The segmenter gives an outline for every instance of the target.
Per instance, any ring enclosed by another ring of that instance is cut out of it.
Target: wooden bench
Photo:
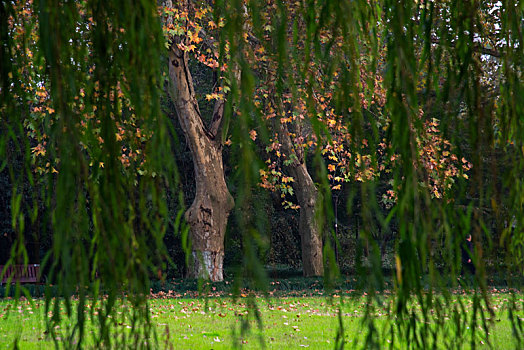
[[[38,283],[40,279],[40,265],[36,264],[28,264],[27,266],[23,265],[13,265],[9,266],[2,276],[1,285],[8,282],[11,277],[10,283],[14,283],[18,282],[23,283]],[[0,276],[4,270],[4,266],[0,264]]]

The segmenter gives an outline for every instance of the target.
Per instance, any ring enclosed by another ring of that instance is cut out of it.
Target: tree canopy
[[[11,228],[16,237],[11,248],[10,263],[28,262],[25,231],[30,227],[47,232],[52,243],[43,261],[62,298],[55,298],[50,287],[45,296],[50,332],[62,316],[73,320],[64,347],[74,339],[81,348],[85,334],[84,310],[102,306],[95,341],[102,347],[155,347],[148,305],[150,279],[170,261],[164,242],[166,232],[176,232],[185,251],[190,276],[222,281],[227,223],[231,212],[242,238],[242,258],[237,279],[264,290],[267,278],[259,254],[267,228],[263,205],[256,195],[262,188],[278,192],[283,206],[298,213],[303,266],[305,276],[323,275],[328,288],[339,275],[336,238],[338,198],[344,197],[348,217],[359,209],[361,239],[372,247],[367,264],[355,259],[361,287],[368,297],[365,321],[366,333],[357,347],[385,347],[372,317],[375,308],[384,307],[380,293],[385,287],[377,234],[395,231],[393,287],[395,303],[385,330],[418,348],[434,347],[439,340],[454,348],[475,338],[475,327],[489,327],[490,304],[486,271],[495,266],[505,273],[510,286],[524,274],[524,143],[523,52],[524,4],[517,1],[356,1],[308,0],[289,2],[268,0],[162,1],[1,1],[0,5],[0,150],[2,171],[9,174]],[[181,138],[188,143],[193,163],[195,187],[193,202],[186,207],[175,154]],[[458,286],[472,289],[475,306],[472,316],[456,308],[449,290]],[[201,98],[193,78],[196,69],[212,72],[213,88]],[[476,271],[469,285],[457,282],[465,249]],[[133,319],[131,333],[119,330],[111,319],[118,320],[117,308],[130,302],[131,308],[118,308]],[[522,320],[510,312],[515,339],[524,339]],[[454,318],[454,329],[443,326],[443,315]],[[180,128],[178,136],[168,114],[176,114]],[[230,173],[226,174],[222,153],[227,147]],[[490,264],[494,252],[504,252],[502,259]],[[510,301],[510,310],[522,307],[514,296]],[[65,317],[57,311],[63,303],[66,307]],[[414,304],[421,308],[421,314],[412,312]],[[428,327],[429,320],[436,321],[437,328]],[[337,336],[337,348],[345,345]]]

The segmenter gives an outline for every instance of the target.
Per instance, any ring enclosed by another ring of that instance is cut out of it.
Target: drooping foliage
[[[219,32],[216,57],[199,56],[202,63],[219,69],[228,91],[223,107],[226,126],[220,135],[223,141],[231,136],[237,222],[243,235],[243,275],[263,290],[265,281],[256,246],[266,225],[252,194],[267,170],[257,154],[254,129],[272,151],[281,152],[271,139],[276,125],[290,125],[286,135],[312,160],[309,168],[318,191],[317,222],[323,233],[326,287],[339,275],[332,247],[334,213],[331,193],[340,189],[344,178],[351,184],[344,193],[350,198],[361,196],[362,238],[373,247],[367,265],[356,258],[361,287],[368,295],[363,335],[353,345],[364,348],[401,347],[428,348],[443,344],[454,349],[469,341],[475,347],[478,327],[488,328],[492,323],[486,273],[501,265],[509,284],[524,273],[524,188],[521,177],[524,170],[523,27],[524,5],[517,1],[360,1],[308,0],[292,2],[248,0],[212,1],[214,19],[206,24]],[[169,133],[158,104],[162,91],[161,66],[166,54],[156,2],[94,1],[76,2],[0,2],[1,67],[1,167],[9,170],[12,184],[12,225],[19,238],[13,248],[13,260],[26,256],[23,238],[24,225],[41,217],[52,238],[52,248],[46,259],[50,279],[64,298],[55,300],[48,290],[49,329],[59,321],[62,302],[73,322],[64,342],[82,347],[85,327],[84,310],[88,308],[98,320],[95,341],[102,346],[151,347],[154,333],[149,320],[147,300],[149,278],[163,258],[162,236],[176,213],[168,213],[164,188],[177,189],[175,164],[171,163]],[[375,238],[375,231],[396,230],[393,307],[383,303],[384,275]],[[474,293],[472,314],[453,303],[450,288],[463,288]],[[523,340],[523,321],[514,314],[518,300],[509,298],[514,338]],[[389,308],[390,322],[378,329],[372,316],[378,307]],[[207,31],[192,23],[192,44],[210,40]],[[116,325],[126,314],[132,316],[131,332],[120,331]],[[20,192],[26,181],[36,190],[30,202]],[[312,143],[295,131],[297,119],[306,128]],[[136,162],[123,163],[123,148],[132,149]],[[465,280],[464,255],[471,259],[473,274]],[[336,346],[344,347],[344,332],[341,321]],[[37,196],[44,198],[45,212],[36,208]],[[380,182],[389,184],[386,200]],[[194,51],[196,47],[177,47],[181,52]],[[35,178],[35,167],[47,176]],[[80,299],[72,311],[71,296]],[[493,252],[506,252],[497,262]],[[355,211],[348,199],[348,213]]]
[[[456,347],[467,341],[475,347],[479,326],[487,328],[492,320],[487,289],[487,274],[502,266],[512,287],[513,276],[522,277],[522,188],[518,173],[522,171],[522,71],[522,4],[513,2],[475,2],[327,1],[301,1],[290,4],[274,1],[223,2],[221,9],[223,17],[236,16],[246,9],[252,15],[253,33],[230,30],[228,40],[242,43],[246,51],[239,62],[252,62],[251,35],[257,37],[269,59],[256,67],[246,64],[235,102],[240,110],[240,125],[256,122],[259,115],[270,115],[284,125],[305,116],[314,140],[325,140],[334,147],[325,122],[334,114],[341,116],[353,142],[348,148],[353,155],[361,154],[363,141],[370,145],[369,164],[378,168],[382,159],[379,145],[386,143],[387,164],[392,193],[387,210],[383,210],[377,180],[363,181],[349,189],[349,197],[357,190],[362,198],[363,238],[375,248],[367,266],[360,265],[362,286],[367,290],[369,301],[365,326],[367,335],[359,341],[360,346],[381,348],[387,334],[395,344],[424,348],[436,346],[441,341],[447,346]],[[373,232],[392,228],[398,233],[395,248],[395,304],[391,310],[394,320],[382,329],[376,328],[372,314],[383,301],[375,292],[385,288],[380,256]],[[324,229],[324,242],[328,242],[334,216],[328,173],[333,170],[318,146],[314,151],[312,168],[322,199],[318,224]],[[471,316],[452,304],[451,288],[463,288],[474,292],[474,311]],[[374,110],[368,108],[373,100],[374,76],[360,73],[362,68],[381,76],[385,97],[385,104]],[[264,185],[271,187],[268,173],[281,178],[279,186],[289,192],[289,178],[270,168],[262,171]],[[337,273],[332,250],[328,244],[324,249],[326,278]],[[329,85],[335,86],[328,108],[319,111],[319,91],[325,94]],[[510,313],[516,338],[522,337],[522,320]],[[279,99],[290,101],[287,111],[270,103]],[[278,141],[274,139],[268,145],[280,158]],[[454,327],[444,327],[445,317],[453,317]],[[252,181],[252,171],[243,168],[246,182]],[[472,272],[473,276],[465,283],[461,276]],[[297,140],[304,136],[293,132],[289,135]],[[258,83],[263,86],[259,96],[255,90]],[[497,260],[500,251],[505,251],[504,260]],[[236,137],[248,137],[246,129]],[[421,313],[414,312],[414,306],[420,307]],[[518,307],[514,298],[510,308]],[[272,76],[265,82],[268,70]],[[247,148],[239,138],[243,151]]]
[[[55,339],[62,339],[64,346],[83,346],[87,310],[98,326],[91,340],[103,347],[114,347],[120,344],[132,347],[150,347],[153,333],[149,320],[147,301],[150,275],[161,266],[164,253],[162,239],[169,223],[164,189],[166,185],[176,186],[167,126],[159,106],[161,86],[160,61],[163,42],[156,4],[152,2],[60,1],[1,1],[2,52],[1,77],[2,149],[3,167],[8,167],[13,184],[12,201],[13,228],[20,234],[13,250],[13,262],[24,255],[23,231],[26,222],[43,221],[42,228],[51,232],[52,247],[42,262],[49,282],[57,287],[60,295],[53,295],[50,288],[46,296],[46,307],[49,317],[48,329]],[[31,147],[45,170],[43,178],[35,178],[32,167]],[[123,157],[123,148],[148,155],[145,161],[129,162],[129,157]],[[34,187],[33,201],[21,196],[20,187],[26,180]],[[64,317],[69,318],[71,326],[55,338],[55,326]],[[130,320],[131,332],[119,331],[113,326],[126,318]],[[41,212],[36,208],[37,199],[45,203],[45,211]],[[15,173],[13,166],[16,159],[25,165]],[[129,130],[122,131],[123,124],[129,126]],[[121,136],[130,133],[126,142]],[[64,306],[66,311],[64,316],[60,311]],[[79,300],[72,304],[72,296]],[[27,138],[28,129],[32,138]]]

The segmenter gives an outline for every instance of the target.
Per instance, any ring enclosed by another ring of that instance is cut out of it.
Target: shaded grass
[[[327,289],[322,278],[307,278],[302,276],[302,271],[287,267],[268,268],[267,272],[271,279],[268,289],[272,296],[287,296],[291,295],[302,296],[325,296]],[[232,296],[235,292],[235,283],[232,277],[236,272],[232,270],[227,270],[227,277],[225,281],[212,283],[207,282],[201,283],[194,279],[170,279],[163,281],[153,280],[150,285],[152,293],[167,292],[171,291],[173,296],[184,297],[198,296],[200,291],[218,293],[223,296]],[[490,289],[507,290],[516,286],[524,286],[524,275],[511,274],[499,271],[488,274],[486,282]],[[365,290],[367,286],[363,277],[372,274],[371,270],[365,270],[363,276],[357,275],[344,275],[332,281],[330,289],[351,291],[356,290]],[[29,295],[39,298],[45,295],[46,288],[51,295],[59,296],[60,292],[56,286],[25,284],[23,286]],[[468,284],[468,277],[457,276],[457,279],[450,279],[443,284],[452,291],[460,286]],[[388,269],[384,269],[384,282],[383,286],[384,290],[393,289],[394,281],[392,275],[395,271]],[[7,293],[7,286],[3,284],[0,288],[0,298],[7,296],[14,297],[17,289],[13,286],[9,288],[9,293]],[[421,284],[428,288],[431,284],[428,276],[422,276]],[[246,283],[238,287],[256,289],[253,285]],[[101,294],[105,291],[102,283]]]
[[[256,302],[260,311],[260,324],[255,315],[255,311],[249,304],[257,297],[244,295],[236,300],[226,297],[201,298],[195,299],[169,297],[162,293],[159,298],[151,300],[151,319],[158,336],[158,343],[153,347],[180,349],[229,349],[235,344],[247,349],[259,349],[262,343],[269,349],[296,349],[306,347],[314,349],[333,348],[338,326],[340,311],[345,333],[344,338],[346,345],[363,342],[364,327],[363,323],[367,300],[364,296],[342,298],[338,296],[330,299],[323,297],[285,297],[257,298]],[[38,299],[32,304],[28,301],[22,300],[17,304],[12,300],[0,300],[0,349],[12,347],[17,338],[20,349],[46,349],[54,346],[46,329],[44,318],[44,301]],[[494,349],[515,349],[517,344],[512,336],[511,325],[507,317],[507,305],[510,295],[505,293],[493,293],[492,304],[496,313],[488,336]],[[372,317],[379,332],[378,336],[386,343],[391,340],[391,334],[382,331],[390,327],[392,320],[386,316],[391,308],[391,298],[385,297],[383,306],[375,308]],[[484,332],[479,328],[474,344],[480,348],[487,348]],[[87,347],[93,347],[94,322],[88,320]],[[129,320],[115,320],[116,327],[125,332],[130,328]],[[466,312],[470,312],[470,296],[456,295],[456,301],[461,297],[466,307]],[[57,329],[58,333],[70,323],[67,319],[62,319],[62,323]],[[518,312],[520,318],[524,320],[524,314],[521,308]],[[409,348],[409,344],[396,344],[401,348]],[[471,344],[465,344],[462,348],[470,348]],[[520,301],[522,306],[522,295],[519,294]]]

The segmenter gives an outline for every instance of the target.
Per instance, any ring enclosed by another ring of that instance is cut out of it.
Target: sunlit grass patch
[[[154,347],[180,349],[229,349],[235,344],[248,349],[258,349],[263,341],[268,348],[297,348],[308,347],[314,349],[333,347],[339,324],[339,311],[343,324],[345,341],[348,346],[357,342],[362,344],[366,328],[363,323],[368,301],[366,296],[340,298],[338,295],[330,300],[323,297],[289,297],[269,298],[255,297],[260,314],[261,324],[257,321],[250,297],[241,297],[235,300],[227,297],[189,299],[183,298],[163,298],[150,300],[151,320],[158,337],[158,344]],[[53,341],[46,329],[44,318],[44,300],[35,300],[33,304],[25,300],[16,303],[12,300],[1,300],[0,305],[0,349],[12,346],[16,338],[21,349],[39,349],[53,347]],[[489,338],[494,349],[514,349],[516,344],[507,315],[507,307],[511,294],[491,294],[491,300],[495,315],[488,321],[492,322]],[[385,343],[392,341],[391,334],[386,331],[395,320],[388,317],[393,304],[391,298],[386,297],[381,307],[375,305],[371,318],[374,322],[379,335]],[[86,337],[88,348],[94,345],[92,316],[97,314],[87,312],[88,323]],[[462,299],[466,314],[472,311],[471,295],[456,295],[454,300]],[[132,322],[124,320],[114,320],[114,326],[122,332],[128,332]],[[480,326],[475,345],[481,348],[487,347],[483,331]],[[517,316],[524,320],[522,294],[516,297],[520,304]],[[69,321],[64,317],[61,324],[56,328],[59,335],[60,329],[70,326]],[[452,328],[451,315],[447,321]],[[402,348],[409,345],[396,343]],[[469,348],[471,344],[466,344],[464,348]]]

